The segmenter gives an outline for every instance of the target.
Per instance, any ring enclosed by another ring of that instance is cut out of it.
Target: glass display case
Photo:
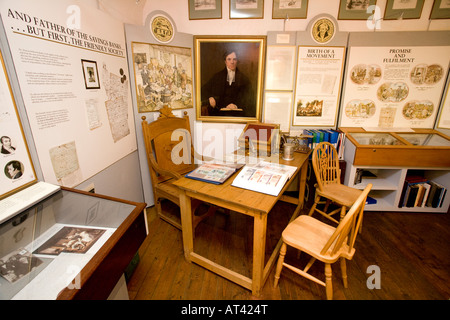
[[[137,251],[147,234],[144,213],[145,203],[137,203],[66,188],[62,189],[39,203],[4,222],[0,226],[0,299],[32,299],[106,299]]]
[[[430,129],[411,129],[411,132],[370,132],[366,131],[362,128],[340,128],[346,135],[347,139],[355,149],[353,163],[357,165],[382,165],[395,166],[418,167],[450,167],[450,138],[438,131]]]

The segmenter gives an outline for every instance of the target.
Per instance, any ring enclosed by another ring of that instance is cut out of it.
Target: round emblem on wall
[[[159,41],[165,43],[171,41],[174,35],[174,30],[172,24],[169,19],[163,16],[157,16],[155,17],[154,17],[151,23],[151,31],[154,37]]]
[[[330,41],[333,37],[335,33],[335,26],[332,20],[331,20],[327,18],[320,18],[314,23],[312,28],[311,30],[312,36],[315,41],[319,43],[326,43]]]

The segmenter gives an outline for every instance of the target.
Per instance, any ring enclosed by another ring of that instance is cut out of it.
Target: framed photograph
[[[1,52],[0,53],[0,124],[1,122],[0,131],[0,200],[37,182],[37,178],[26,141],[10,84]],[[5,209],[7,207],[5,202]]]
[[[430,19],[450,19],[450,1],[448,0],[435,0],[430,14]]]
[[[264,15],[264,0],[231,0],[229,5],[230,9],[230,19],[252,19],[250,18],[258,19],[262,19]]]
[[[384,20],[409,19],[419,19],[423,8],[424,0],[387,0],[384,16]]]
[[[370,6],[375,5],[377,0],[340,0],[340,4],[339,8],[338,17],[339,20],[365,20],[369,18],[373,14],[373,10],[368,10]]]
[[[87,89],[99,89],[100,87],[97,65],[96,61],[85,60],[81,60],[82,64],[83,72],[85,83],[86,90]]]
[[[260,120],[261,113],[266,37],[262,36],[194,36],[195,56],[196,111],[197,120],[224,122],[248,122]]]
[[[132,42],[132,52],[138,113],[147,112],[158,111],[165,105],[169,105],[173,110],[178,109],[193,108],[192,60],[191,49],[187,48],[135,42]]]
[[[189,20],[206,19],[222,19],[222,0],[188,0],[189,10]]]
[[[307,19],[307,14],[308,0],[273,0],[273,4],[272,17],[274,19]]]

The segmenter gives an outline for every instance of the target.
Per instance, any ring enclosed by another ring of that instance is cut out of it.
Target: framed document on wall
[[[292,126],[327,126],[336,127],[338,108],[339,104],[345,53],[345,47],[303,46],[299,46],[296,88]]]
[[[295,46],[267,46],[267,53],[266,75],[265,84],[265,90],[293,90],[293,82],[295,67]]]
[[[410,128],[433,128],[439,109],[440,101],[445,83],[450,53],[450,46],[420,46],[418,41],[413,45],[407,46],[399,44],[395,45],[374,47],[352,46],[349,52],[347,66],[345,86],[342,103],[340,126],[345,127]]]
[[[22,127],[6,70],[2,54],[0,53],[0,58],[1,62],[0,75],[0,146],[1,150],[0,155],[0,199],[1,199],[36,182],[37,178],[35,172],[29,153],[28,147],[25,140]]]

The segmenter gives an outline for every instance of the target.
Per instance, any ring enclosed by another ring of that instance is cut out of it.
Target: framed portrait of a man
[[[260,121],[261,113],[266,36],[194,36],[195,58],[196,110],[196,120],[223,122],[243,122]]]

